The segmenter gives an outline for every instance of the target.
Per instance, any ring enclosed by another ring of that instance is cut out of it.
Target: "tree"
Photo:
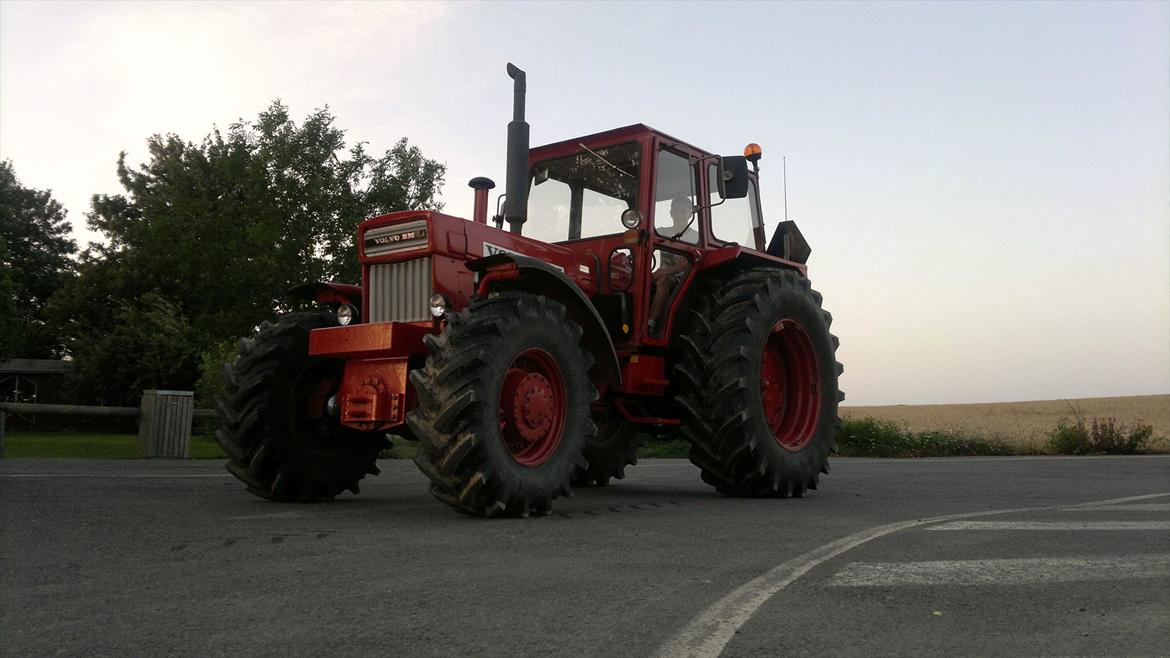
[[[19,329],[21,325],[17,315],[16,286],[12,278],[7,251],[6,240],[0,235],[0,363],[17,353],[18,341],[22,342],[23,333]]]
[[[378,158],[368,153],[364,141],[349,146],[328,108],[315,111],[299,124],[290,118],[287,106],[276,100],[253,121],[236,122],[224,133],[216,128],[197,145],[172,134],[148,138],[148,161],[133,168],[123,151],[116,167],[124,194],[93,196],[87,224],[108,239],[81,255],[78,278],[55,296],[48,312],[74,349],[95,332],[111,331],[122,306],[151,293],[173,304],[178,314],[189,322],[194,352],[188,375],[193,380],[199,355],[228,338],[248,334],[259,321],[287,309],[286,291],[302,283],[322,280],[357,281],[360,275],[354,242],[358,222],[368,217],[405,208],[437,209],[446,166],[427,158],[404,138]],[[136,367],[125,361],[118,368]]]
[[[158,388],[173,389],[190,389],[195,382],[195,370],[198,351],[190,326],[175,304],[156,293],[148,293],[135,302],[116,300],[112,324],[107,330],[91,332],[78,342],[74,354],[74,368],[69,380],[74,396],[108,404],[137,404],[142,390]]]
[[[2,161],[0,165],[0,361],[14,357],[49,358],[58,356],[61,350],[60,342],[47,332],[41,312],[50,296],[63,285],[73,272],[74,264],[70,257],[77,250],[76,243],[69,236],[71,226],[66,220],[66,211],[51,195],[51,191],[24,187],[17,178],[12,161]]]

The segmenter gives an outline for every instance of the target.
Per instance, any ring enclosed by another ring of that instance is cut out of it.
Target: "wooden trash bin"
[[[140,457],[157,458],[189,458],[193,413],[193,391],[145,390],[141,401],[138,440]]]

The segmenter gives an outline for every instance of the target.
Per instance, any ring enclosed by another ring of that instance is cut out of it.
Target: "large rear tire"
[[[587,374],[594,360],[580,345],[582,329],[567,317],[565,306],[547,298],[518,292],[505,292],[474,303],[465,311],[449,313],[442,333],[424,338],[430,353],[423,368],[411,372],[411,382],[418,396],[418,406],[407,415],[407,423],[421,441],[414,462],[431,481],[431,495],[463,513],[480,516],[547,514],[555,497],[570,494],[573,469],[585,467],[582,448],[597,433],[588,410],[598,394]]]
[[[678,399],[684,409],[683,435],[691,442],[690,458],[701,470],[702,478],[722,493],[743,496],[803,496],[807,489],[816,489],[821,473],[828,473],[828,455],[836,450],[835,437],[840,424],[837,405],[844,398],[837,381],[844,368],[834,358],[838,340],[830,333],[831,315],[821,309],[821,295],[810,288],[808,280],[792,270],[748,269],[698,292],[706,296],[686,315],[677,343],[681,349],[677,380],[681,389]]]
[[[359,493],[358,481],[368,474],[377,474],[376,461],[379,451],[390,446],[384,435],[362,432],[341,426],[328,418],[325,408],[327,399],[336,392],[345,365],[342,360],[312,357],[308,353],[308,335],[312,329],[336,325],[333,314],[326,313],[293,313],[282,317],[275,323],[264,322],[254,337],[241,339],[236,361],[225,366],[225,390],[217,397],[216,408],[221,425],[214,437],[229,457],[227,469],[247,486],[248,491],[263,498],[280,501],[304,501],[329,500],[346,490]]]

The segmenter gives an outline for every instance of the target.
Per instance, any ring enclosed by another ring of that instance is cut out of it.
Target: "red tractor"
[[[316,283],[293,291],[331,308],[320,312],[290,313],[240,341],[238,358],[227,367],[217,440],[230,457],[228,469],[257,496],[286,502],[330,499],[377,471],[376,459],[392,434],[419,441],[415,461],[435,497],[462,512],[483,516],[549,513],[553,499],[581,486],[620,478],[649,436],[682,435],[704,480],[721,492],[741,496],[802,496],[827,471],[839,421],[837,340],[829,331],[831,318],[807,279],[808,246],[792,222],[779,223],[767,242],[758,197],[759,146],[749,144],[744,156],[719,157],[640,124],[530,149],[524,114],[525,73],[508,64],[514,84],[514,118],[508,127],[507,180],[502,212],[487,222],[489,179],[474,178],[475,206],[473,222],[432,211],[398,212],[365,220],[357,230],[362,286]]]

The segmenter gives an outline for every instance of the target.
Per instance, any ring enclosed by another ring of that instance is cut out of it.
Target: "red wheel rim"
[[[508,368],[501,384],[499,400],[499,427],[504,444],[513,460],[524,466],[535,467],[545,463],[555,452],[562,438],[565,422],[566,396],[560,367],[550,354],[541,349],[531,348],[523,351],[514,358]]]
[[[818,362],[810,335],[802,324],[792,319],[785,319],[775,324],[764,347],[761,369],[760,383],[765,420],[775,439],[783,448],[795,451],[806,447],[814,435],[819,420],[820,400]]]

